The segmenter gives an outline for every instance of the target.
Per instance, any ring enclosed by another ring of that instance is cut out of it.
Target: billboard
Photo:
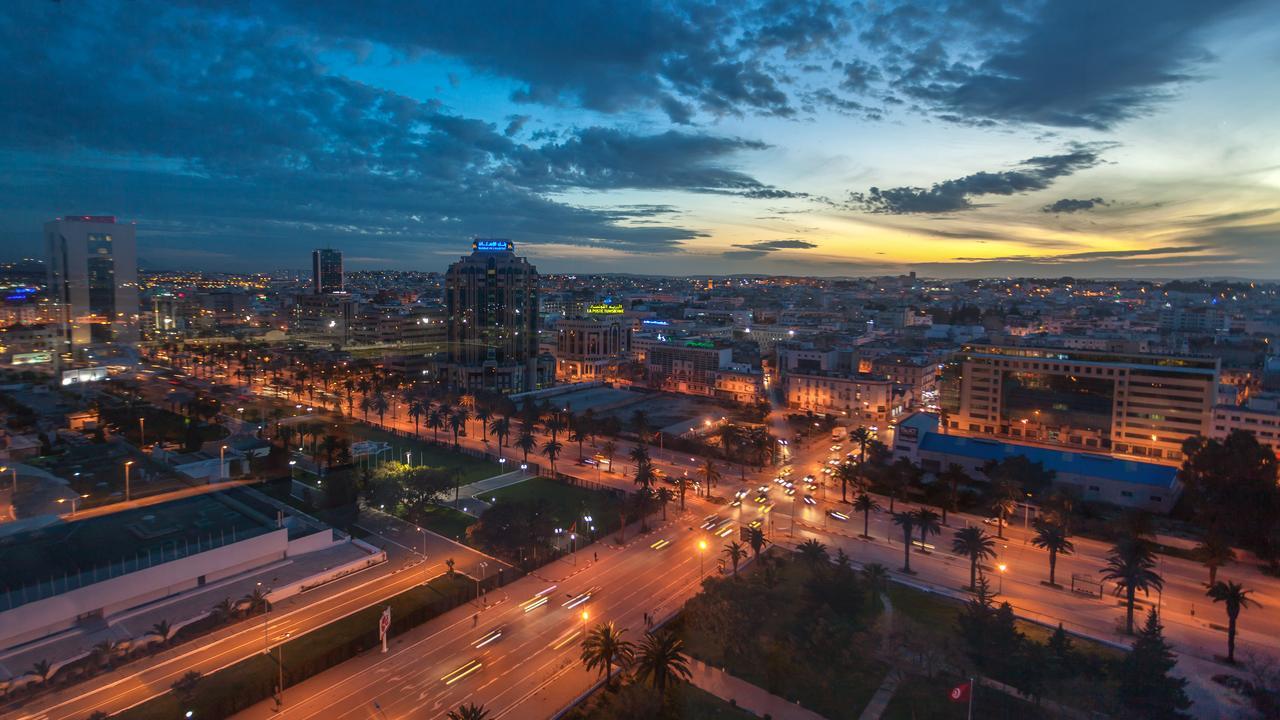
[[[102,366],[65,370],[62,374],[61,384],[64,386],[81,383],[101,381],[107,377],[107,368]]]
[[[473,250],[477,252],[501,252],[514,251],[514,243],[508,240],[494,239],[477,239],[473,241]]]
[[[52,353],[47,351],[37,351],[39,352],[15,353],[11,359],[11,364],[16,365],[39,364],[52,362]]]

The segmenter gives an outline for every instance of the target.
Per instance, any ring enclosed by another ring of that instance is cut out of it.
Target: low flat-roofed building
[[[1104,502],[1119,506],[1140,508],[1165,514],[1171,510],[1181,490],[1177,467],[1118,458],[1101,454],[1018,444],[992,439],[937,433],[938,416],[926,413],[916,413],[903,420],[894,433],[893,452],[896,457],[908,457],[925,471],[936,474],[945,471],[950,464],[961,466],[974,480],[983,481],[986,477],[982,468],[988,463],[1020,455],[1054,473],[1054,486],[1086,501]]]
[[[0,534],[0,649],[9,648],[81,626],[100,624],[115,614],[277,562],[289,556],[333,546],[334,531],[297,516],[280,516],[278,509],[249,488],[236,488],[186,497],[172,501]]]

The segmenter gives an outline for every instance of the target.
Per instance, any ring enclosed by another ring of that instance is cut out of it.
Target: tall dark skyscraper
[[[541,361],[538,356],[538,275],[535,267],[514,253],[514,243],[508,240],[478,239],[473,242],[473,252],[450,266],[446,274],[445,293],[448,315],[448,371],[450,383],[463,388],[481,388],[510,392],[521,392],[545,384],[553,371],[553,365]]]
[[[313,253],[313,289],[315,294],[326,294],[344,291],[343,263],[341,251],[332,249],[315,249]]]
[[[46,244],[49,258],[48,279],[51,298],[59,304],[63,342],[60,352],[77,350],[89,344],[111,342],[137,342],[139,311],[135,230],[131,223],[118,223],[114,216],[69,216],[45,223]]]

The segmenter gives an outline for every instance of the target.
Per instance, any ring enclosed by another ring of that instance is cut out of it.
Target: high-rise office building
[[[313,268],[313,290],[315,294],[324,294],[344,292],[344,275],[342,254],[340,250],[328,249],[317,249],[312,252]]]
[[[138,341],[139,309],[135,229],[132,223],[117,223],[115,216],[69,216],[45,223],[46,245],[49,259],[48,276],[50,298],[58,304],[61,343],[60,352],[70,352],[91,344],[111,342],[128,343]]]
[[[448,319],[448,378],[453,385],[463,388],[519,392],[548,384],[553,380],[554,364],[538,357],[538,275],[535,267],[514,253],[514,243],[507,240],[476,239],[471,253],[449,267],[445,282],[445,297]]]

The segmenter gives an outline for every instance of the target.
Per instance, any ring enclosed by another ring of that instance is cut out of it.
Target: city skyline
[[[5,193],[0,238],[10,259],[39,255],[41,223],[66,214],[114,214],[136,223],[141,267],[240,271],[276,267],[302,268],[316,246],[342,249],[348,269],[400,268],[443,271],[474,237],[510,237],[542,272],[602,272],[856,276],[916,272],[923,276],[1280,277],[1276,192],[1280,184],[1280,145],[1275,141],[1278,11],[1266,3],[1056,4],[845,7],[819,3],[712,8],[697,4],[455,10],[439,15],[354,6],[283,2],[255,7],[89,3],[32,3],[0,13],[4,57],[27,71],[0,79],[13,103],[0,112]]]

